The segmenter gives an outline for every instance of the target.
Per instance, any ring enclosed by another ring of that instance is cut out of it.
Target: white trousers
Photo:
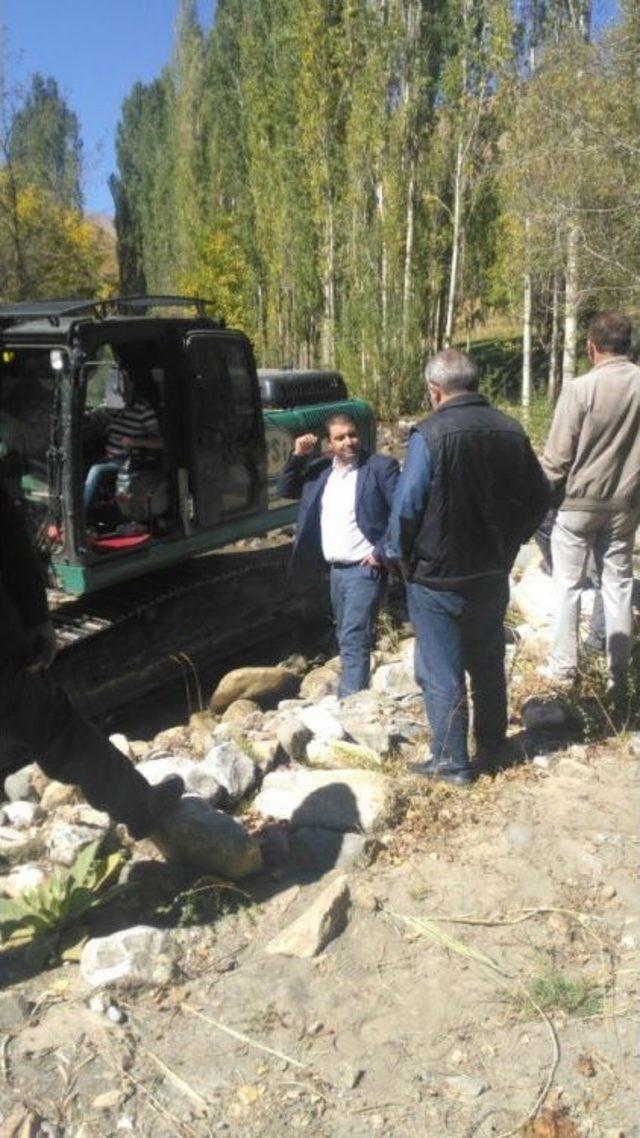
[[[601,589],[604,607],[607,661],[610,674],[615,678],[624,675],[628,666],[633,630],[632,596],[633,592],[633,552],[635,532],[640,520],[640,511],[608,513],[604,512],[560,510],[551,535],[553,570],[557,607],[552,650],[552,663],[559,671],[575,671],[578,661],[578,638],[581,592],[586,583],[588,558],[593,554],[601,579]]]

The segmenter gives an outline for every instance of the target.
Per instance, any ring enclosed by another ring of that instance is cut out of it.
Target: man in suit
[[[342,698],[369,686],[370,658],[376,617],[385,592],[387,575],[382,547],[399,470],[397,460],[380,454],[370,455],[361,448],[357,424],[348,414],[336,413],[327,420],[328,454],[320,458],[312,457],[319,439],[312,433],[296,438],[293,451],[279,478],[278,491],[281,496],[300,500],[296,535],[292,559],[292,571],[313,572],[329,565],[331,600],[342,666],[339,694]]]

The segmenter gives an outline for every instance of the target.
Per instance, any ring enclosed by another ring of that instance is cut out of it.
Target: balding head
[[[455,349],[445,349],[430,359],[425,370],[425,377],[429,387],[437,389],[443,397],[447,398],[452,396],[476,391],[478,387],[479,377],[477,364],[466,354]]]

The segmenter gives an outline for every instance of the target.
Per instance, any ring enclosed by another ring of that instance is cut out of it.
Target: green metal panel
[[[265,512],[234,520],[215,529],[169,541],[157,541],[140,550],[127,554],[110,555],[104,562],[90,565],[58,563],[53,565],[57,582],[63,590],[78,596],[136,578],[221,547],[246,537],[260,535],[270,530],[294,522],[297,508],[295,502],[278,506]]]

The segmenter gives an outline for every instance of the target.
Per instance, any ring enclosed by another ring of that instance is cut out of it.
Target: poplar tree
[[[45,190],[61,205],[82,210],[81,176],[82,170],[82,148],[78,119],[61,95],[55,79],[37,73],[32,76],[30,88],[22,104],[13,117],[8,140],[8,156],[24,183],[40,187]]]

